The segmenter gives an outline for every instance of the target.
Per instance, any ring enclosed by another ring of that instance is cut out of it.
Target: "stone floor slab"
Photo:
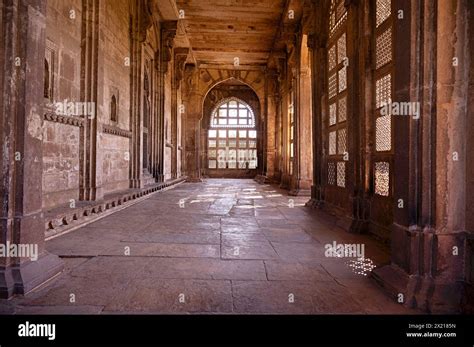
[[[114,312],[145,313],[188,313],[197,312],[201,313],[205,312],[210,313],[228,313],[232,312],[232,293],[230,281],[216,281],[162,279],[154,279],[148,278],[135,281],[131,287],[127,288],[125,295],[126,299],[119,302],[115,301],[107,305],[104,309],[103,313]]]
[[[389,253],[385,247],[366,235],[349,234],[339,227],[335,218],[304,206],[307,197],[289,197],[285,191],[268,184],[258,184],[251,180],[207,179],[200,183],[185,183],[175,188],[150,196],[146,199],[88,225],[48,241],[45,246],[48,251],[63,257],[66,265],[64,273],[53,281],[26,296],[0,301],[0,313],[36,314],[91,313],[119,314],[123,313],[234,314],[326,314],[411,313],[415,312],[397,304],[374,284],[368,275],[361,275],[348,265],[353,259],[326,257],[325,246],[334,242],[365,244],[366,257],[377,267],[390,260]],[[71,293],[76,301],[71,302]]]
[[[265,264],[268,279],[278,281],[308,281],[315,282],[332,281],[334,280],[318,262],[310,263],[303,263],[288,261],[277,260],[275,261],[266,259]]]

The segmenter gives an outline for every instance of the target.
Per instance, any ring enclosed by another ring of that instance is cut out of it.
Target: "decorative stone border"
[[[84,125],[84,120],[83,118],[67,116],[62,115],[58,115],[54,113],[47,113],[43,115],[44,120],[45,120],[58,123],[75,126],[79,127],[83,127]]]
[[[60,207],[45,213],[45,232],[46,240],[50,239],[72,230],[90,223],[118,211],[127,206],[132,204],[132,201],[136,200],[136,202],[150,194],[166,190],[175,185],[185,182],[188,177],[182,177],[177,179],[161,183],[157,183],[142,189],[131,189],[121,194],[112,194],[112,197],[106,197],[100,201],[93,201],[86,205],[74,208]]]
[[[122,129],[116,126],[106,124],[102,124],[102,129],[103,133],[119,136],[128,138],[132,138],[132,132],[127,130]]]

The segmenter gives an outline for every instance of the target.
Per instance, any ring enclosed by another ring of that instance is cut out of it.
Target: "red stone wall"
[[[75,102],[79,100],[80,86],[80,76],[81,54],[80,46],[81,28],[81,1],[75,0],[68,1],[58,0],[47,1],[46,34],[48,45],[53,49],[53,63],[50,67],[53,73],[52,90],[53,103],[67,101]],[[43,132],[43,207],[47,208],[66,203],[71,199],[78,200],[79,174],[79,127],[44,120]],[[51,102],[45,99],[46,104]]]
[[[78,200],[79,172],[79,128],[75,126],[45,121],[44,127],[43,146],[43,207],[48,208],[59,204],[68,203],[70,199]]]
[[[124,130],[130,130],[130,67],[127,63],[130,57],[129,48],[129,4],[127,0],[103,1],[100,8],[99,56],[97,82],[98,86],[97,113],[98,123],[112,125]],[[53,52],[53,63],[50,67],[53,71],[53,101],[49,112],[55,112],[55,102],[80,102],[81,54],[82,2],[78,0],[52,0],[47,2],[47,24],[46,33],[48,45]],[[79,200],[79,179],[80,127],[45,120],[43,132],[43,206],[49,208],[67,203],[72,199]],[[104,195],[114,190],[128,189],[129,163],[126,159],[129,149],[129,138],[117,135],[103,134],[99,125],[97,137],[97,182],[98,187],[102,186]],[[110,103],[112,95],[116,96],[118,121],[112,122],[110,116]],[[45,103],[51,103],[46,98]]]
[[[125,130],[130,130],[130,67],[126,63],[130,55],[129,50],[129,5],[127,0],[104,1],[101,6],[101,33],[99,41],[99,57],[100,61],[98,82],[99,86],[98,105],[98,119],[100,124],[111,124]],[[129,173],[129,160],[126,160],[130,139],[115,135],[100,133],[98,141],[97,162],[97,170],[98,182],[101,182],[104,194],[117,190],[127,189],[129,185],[128,181]],[[112,122],[110,116],[110,102],[113,94],[117,99],[117,123]]]

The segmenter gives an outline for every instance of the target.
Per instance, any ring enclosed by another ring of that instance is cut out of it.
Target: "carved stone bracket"
[[[314,34],[315,32],[315,4],[313,0],[305,0],[304,3],[303,10],[302,25],[302,29],[304,33],[309,34]]]
[[[195,85],[196,78],[196,74],[198,70],[194,64],[185,64],[184,71],[184,88],[183,93],[184,95],[188,95],[192,92]]]
[[[104,133],[127,138],[132,138],[132,132],[127,130],[122,129],[116,126],[105,124],[103,124],[102,127],[103,134]]]
[[[168,63],[173,59],[173,53],[174,39],[176,35],[177,31],[177,21],[167,21],[162,23],[162,61],[162,65],[163,73],[166,73],[168,70]]]
[[[138,1],[134,13],[135,11],[134,17],[135,16],[133,25],[132,34],[133,39],[139,42],[143,43],[146,39],[147,34],[147,30],[151,27],[153,23],[152,14],[148,5],[148,2],[144,1]]]
[[[175,49],[175,82],[177,87],[178,87],[181,80],[183,79],[184,75],[185,66],[187,59],[189,51],[189,48],[180,47]]]
[[[83,118],[68,116],[62,115],[58,115],[54,113],[45,113],[43,119],[49,121],[63,124],[70,125],[80,127],[84,127],[84,120]]]
[[[293,26],[288,26],[286,27],[285,27],[281,34],[281,40],[284,42],[286,50],[287,58],[289,64],[296,64],[297,56],[297,48],[298,36]]]
[[[270,96],[277,97],[279,96],[279,87],[278,83],[279,75],[277,70],[275,69],[268,69],[266,78],[268,82],[268,88],[267,88],[269,97]]]

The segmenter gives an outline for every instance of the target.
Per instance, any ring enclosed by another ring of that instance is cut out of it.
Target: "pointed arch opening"
[[[211,170],[256,170],[258,165],[257,152],[257,134],[254,110],[244,101],[235,97],[229,97],[219,102],[214,108],[211,114],[208,135],[207,168]]]
[[[201,154],[201,173],[203,177],[222,178],[254,178],[262,162],[262,144],[260,110],[260,99],[253,89],[246,84],[237,80],[232,79],[221,83],[213,87],[206,96],[203,106],[203,117],[201,121],[202,134],[201,143],[203,150]]]

